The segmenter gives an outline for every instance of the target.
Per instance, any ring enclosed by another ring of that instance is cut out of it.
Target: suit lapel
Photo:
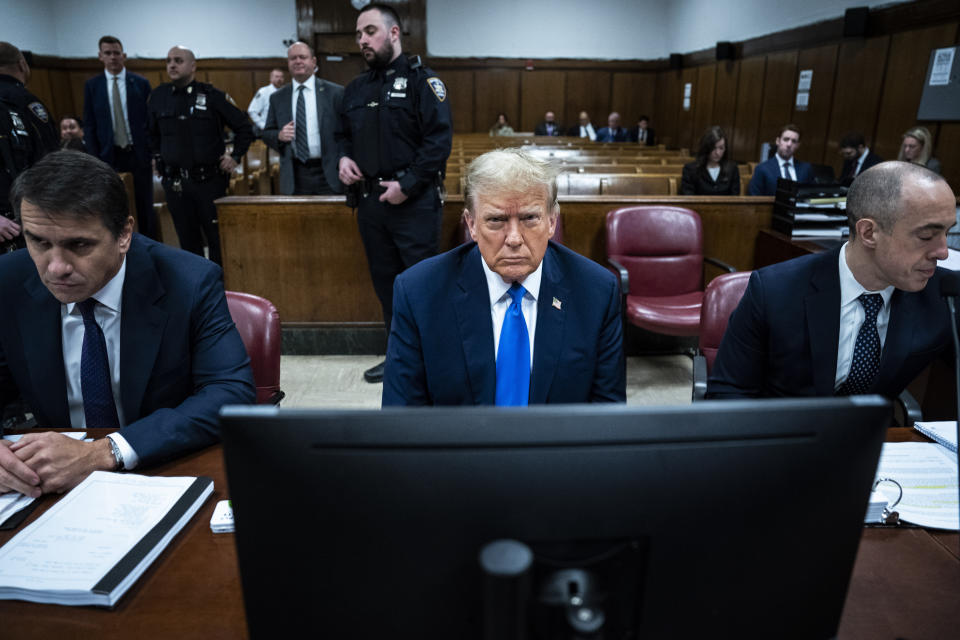
[[[120,369],[121,375],[121,401],[126,421],[131,422],[140,416],[140,410],[145,391],[158,354],[164,327],[167,320],[167,313],[155,303],[165,295],[165,291],[146,248],[136,238],[127,256],[126,273],[123,288],[121,327]]]
[[[568,290],[562,285],[562,274],[558,266],[552,247],[548,247],[544,260],[540,290],[537,302],[537,318],[529,400],[530,404],[546,404],[548,394],[558,366],[560,353],[564,342],[563,335],[566,312],[563,307],[564,302],[569,300]],[[554,298],[561,304],[559,310],[553,303]]]
[[[876,379],[873,384],[873,389],[887,389],[892,380],[899,372],[900,367],[907,355],[912,351],[911,346],[913,339],[913,330],[919,321],[915,316],[916,305],[907,304],[906,296],[911,295],[903,291],[895,289],[891,301],[889,321]]]
[[[836,377],[837,354],[839,338],[839,308],[840,290],[838,266],[839,255],[837,251],[830,251],[819,263],[812,277],[810,290],[805,299],[805,306],[814,385],[817,395],[826,396],[833,395]]]
[[[493,332],[488,289],[484,272],[480,263],[481,258],[478,249],[475,245],[463,258],[455,300],[455,311],[461,339],[469,384],[474,404],[494,405],[496,377]]]
[[[18,313],[20,329],[25,345],[30,345],[30,357],[25,360],[30,373],[31,386],[43,400],[42,414],[45,418],[44,423],[54,427],[71,427],[67,396],[62,344],[61,305],[50,293],[37,276],[32,276],[24,284],[27,294]]]

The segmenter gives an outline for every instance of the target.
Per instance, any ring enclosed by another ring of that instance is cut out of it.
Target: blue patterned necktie
[[[96,299],[91,298],[78,303],[84,324],[84,335],[82,345],[80,375],[86,428],[101,427],[119,428],[119,421],[112,389],[109,363],[104,335],[94,317],[94,309],[97,303]]]
[[[496,364],[496,388],[495,405],[500,406],[527,406],[529,399],[530,369],[530,345],[528,332],[521,304],[526,290],[520,284],[515,282],[508,291],[512,299],[506,311],[500,335]]]
[[[308,133],[304,93],[305,85],[298,86],[298,95],[296,108],[295,131],[295,150],[297,159],[303,162],[307,162],[309,158],[309,146],[307,137]]]
[[[851,367],[847,379],[841,386],[838,395],[853,395],[866,393],[871,388],[878,371],[881,352],[881,345],[877,325],[877,316],[883,305],[883,297],[879,294],[863,294],[858,298],[865,310],[865,317],[856,339]]]

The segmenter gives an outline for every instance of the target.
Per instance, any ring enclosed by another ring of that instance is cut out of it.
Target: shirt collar
[[[781,167],[787,162],[791,163],[791,166],[795,166],[795,164],[792,158],[786,159],[782,158],[777,152],[776,157]]]
[[[879,291],[868,291],[858,282],[849,267],[846,260],[846,251],[849,243],[845,242],[840,251],[839,262],[840,293],[841,295],[840,304],[841,308],[846,305],[855,300],[861,295],[865,293],[873,294],[878,293],[882,296],[884,304],[884,308],[888,308],[894,289],[893,285],[890,285],[884,289]]]
[[[501,300],[507,292],[511,286],[513,282],[505,282],[501,276],[495,272],[491,270],[480,254],[479,258],[486,277],[491,307]],[[543,264],[543,259],[537,268],[520,282],[526,291],[526,294],[532,297],[535,302],[538,298],[541,281]]]
[[[865,160],[867,156],[870,152],[870,148],[865,148],[865,150],[862,155],[858,158],[857,163],[858,166],[862,164]]]
[[[118,75],[117,73],[116,76],[118,79],[120,84],[125,84],[126,72],[125,66]],[[105,69],[104,73],[108,82],[112,83],[114,75]]]
[[[114,312],[120,312],[122,301],[122,293],[125,276],[125,256],[117,273],[107,284],[91,296],[93,298],[102,305],[108,308]],[[77,303],[67,303],[65,306],[68,315],[73,313]]]
[[[316,75],[311,75],[305,82],[301,83],[296,80],[297,79],[292,79],[293,92],[295,96],[298,90],[299,86],[303,85],[310,91],[314,91],[315,87]]]

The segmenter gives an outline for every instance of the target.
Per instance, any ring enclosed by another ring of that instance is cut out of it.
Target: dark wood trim
[[[197,61],[198,71],[221,70],[235,70],[239,68],[251,71],[268,71],[275,67],[287,69],[287,62],[285,58],[277,57],[275,58],[201,58]],[[35,55],[33,59],[33,67],[69,71],[90,71],[95,72],[102,71],[104,65],[96,58],[63,58],[55,56]],[[166,67],[165,59],[149,58],[128,58],[125,66],[134,71],[165,71]]]
[[[657,71],[669,68],[669,61],[665,59],[655,60],[601,60],[569,59],[532,59],[534,70],[592,70],[615,71]],[[477,70],[505,69],[526,70],[527,59],[511,58],[466,58],[432,57],[427,56],[427,60],[432,69]]]

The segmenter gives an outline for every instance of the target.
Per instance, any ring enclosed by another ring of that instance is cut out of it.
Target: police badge
[[[207,98],[206,94],[198,92],[196,96],[195,103],[195,108],[199,110],[207,110]]]
[[[396,91],[402,91],[406,89],[407,85],[407,77],[398,77],[394,80],[393,89]]]
[[[446,90],[444,85],[440,79],[436,77],[427,78],[427,82],[431,89],[437,97],[438,101],[443,102],[446,96]]]

